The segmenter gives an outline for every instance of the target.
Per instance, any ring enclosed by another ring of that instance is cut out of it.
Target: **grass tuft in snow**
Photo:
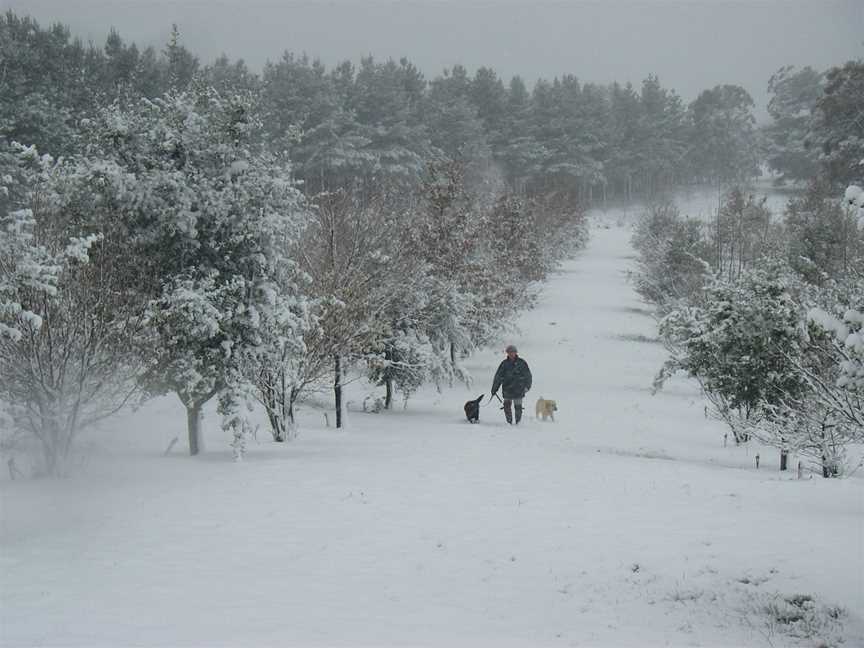
[[[845,645],[843,621],[848,617],[848,612],[841,606],[819,604],[815,596],[808,594],[782,595],[776,592],[752,594],[748,600],[754,615],[762,621],[770,636],[777,635],[782,636],[784,640],[803,641],[805,645],[826,648],[832,648]]]

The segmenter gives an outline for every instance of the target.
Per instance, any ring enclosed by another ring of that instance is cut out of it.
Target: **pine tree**
[[[844,188],[847,184],[860,181],[862,177],[861,162],[864,158],[864,115],[861,108],[864,103],[864,61],[849,61],[843,66],[830,69],[826,74],[826,82],[823,95],[818,99],[816,106],[816,119],[813,128],[814,137],[821,149],[821,162],[827,178],[837,188]]]
[[[768,91],[771,96],[768,105],[768,112],[773,122],[765,128],[767,150],[767,161],[771,168],[780,173],[783,180],[801,181],[813,178],[818,171],[819,147],[811,141],[815,110],[824,88],[824,75],[814,70],[809,66],[797,71],[791,66],[785,66],[772,75],[768,84]]]
[[[267,154],[258,147],[260,126],[249,95],[221,96],[213,90],[193,93],[178,93],[126,110],[119,107],[106,108],[90,130],[91,153],[111,172],[94,187],[100,204],[112,204],[116,220],[124,227],[132,249],[134,285],[149,302],[147,338],[140,342],[149,364],[145,385],[151,394],[175,392],[187,409],[191,453],[200,449],[200,412],[204,404],[218,393],[225,424],[236,430],[244,427],[237,415],[238,404],[251,392],[247,369],[253,355],[268,342],[265,333],[278,329],[281,309],[291,302],[291,286],[275,282],[276,271],[289,261],[285,255],[305,224],[304,207],[284,159]]]
[[[740,181],[749,179],[757,173],[758,152],[755,131],[755,119],[752,112],[754,104],[749,94],[740,86],[722,85],[703,91],[689,107],[691,134],[689,140],[691,144],[689,159],[696,174],[723,187],[728,187]]]

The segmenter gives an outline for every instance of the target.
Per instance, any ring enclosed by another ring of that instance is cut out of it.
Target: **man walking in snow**
[[[492,388],[492,396],[496,398],[498,389],[502,387],[505,417],[508,423],[513,424],[513,407],[515,404],[515,423],[520,424],[523,409],[522,402],[526,392],[530,390],[532,383],[532,376],[527,363],[518,354],[517,348],[513,345],[508,345],[506,349],[506,357],[499,366],[494,377]]]

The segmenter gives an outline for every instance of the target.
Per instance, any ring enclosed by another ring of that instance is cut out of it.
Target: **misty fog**
[[[0,647],[510,646],[746,646],[756,648],[864,645],[864,0],[361,1],[357,0],[0,0]]]
[[[429,79],[458,63],[472,71],[481,66],[493,67],[505,81],[515,74],[530,82],[571,73],[584,82],[638,84],[652,73],[689,103],[702,89],[720,84],[739,84],[755,99],[757,119],[764,119],[767,80],[781,65],[810,66],[819,69],[864,55],[864,3],[854,0],[594,0],[521,2],[514,0],[425,1],[297,0],[4,0],[0,6],[29,14],[47,25],[55,20],[71,26],[73,34],[100,44],[113,25],[125,40],[161,48],[167,41],[173,22],[178,25],[185,45],[206,64],[223,52],[233,59],[242,58],[256,72],[268,60],[277,61],[285,49],[320,59],[328,66],[370,54],[379,59],[408,57]]]

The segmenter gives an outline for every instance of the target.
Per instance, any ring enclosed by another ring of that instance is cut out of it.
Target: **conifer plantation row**
[[[655,305],[660,321],[660,337],[669,350],[669,358],[657,375],[655,387],[659,388],[677,371],[697,379],[710,405],[709,412],[727,424],[733,442],[740,445],[754,438],[779,450],[781,470],[791,469],[789,458],[794,454],[826,478],[851,474],[861,467],[860,445],[864,438],[864,189],[864,62],[853,61],[826,71],[782,69],[769,80],[771,123],[762,132],[764,156],[779,181],[797,181],[796,188],[778,218],[763,198],[737,183],[722,194],[718,212],[709,222],[681,212],[674,203],[656,202],[638,225],[632,242],[640,255],[634,281],[641,296]]]

